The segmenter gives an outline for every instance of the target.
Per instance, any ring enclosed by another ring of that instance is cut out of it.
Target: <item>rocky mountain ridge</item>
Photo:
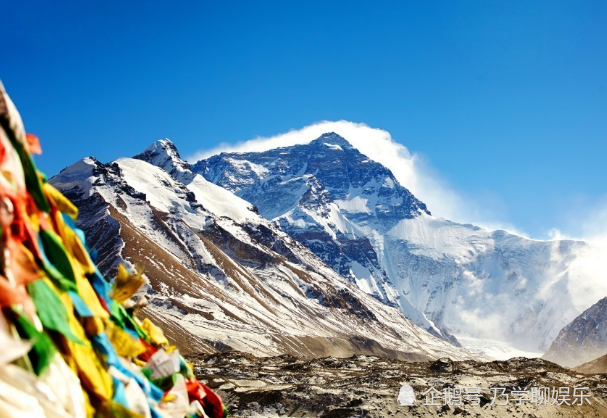
[[[99,264],[104,273],[111,273],[120,262],[146,266],[145,274],[149,282],[144,293],[150,304],[141,312],[162,325],[169,338],[177,342],[185,354],[238,350],[261,356],[287,354],[307,358],[329,355],[373,354],[393,358],[420,360],[446,355],[456,358],[466,358],[472,355],[432,336],[409,321],[396,309],[381,303],[342,278],[305,247],[256,213],[251,204],[192,172],[169,141],[158,141],[135,159],[122,158],[105,165],[90,156],[65,169],[49,181],[80,207],[78,224],[87,234],[89,246],[97,252]]]

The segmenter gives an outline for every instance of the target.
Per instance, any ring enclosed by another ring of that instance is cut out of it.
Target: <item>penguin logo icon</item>
[[[397,401],[400,406],[412,406],[415,401],[415,396],[413,388],[407,384],[401,386],[398,396]]]

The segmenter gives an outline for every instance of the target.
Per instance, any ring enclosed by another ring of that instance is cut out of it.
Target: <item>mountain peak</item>
[[[334,132],[329,132],[321,135],[321,136],[310,143],[312,145],[319,145],[336,146],[344,148],[353,148],[351,144],[344,138],[338,134]]]
[[[163,154],[170,157],[174,158],[181,159],[181,158],[177,149],[173,142],[167,138],[158,140],[153,143],[140,154],[134,158],[149,153],[158,155]]]
[[[177,171],[184,171],[189,169],[189,164],[183,160],[182,160],[176,147],[170,139],[167,138],[156,141],[147,148],[141,153],[132,158],[142,160],[161,168],[170,173]]]

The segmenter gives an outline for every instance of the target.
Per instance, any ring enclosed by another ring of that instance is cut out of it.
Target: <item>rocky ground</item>
[[[414,363],[368,356],[355,356],[348,358],[324,358],[306,361],[289,356],[262,358],[236,352],[189,357],[195,366],[197,377],[219,392],[225,402],[232,417],[317,417],[321,418],[433,416],[510,417],[607,417],[607,374],[586,375],[560,367],[545,360],[520,358],[484,363],[471,361],[455,362],[445,359],[432,362]],[[515,400],[533,397],[533,388],[564,388],[560,400],[570,403],[583,401],[584,405],[552,405],[552,396],[545,406],[532,403],[528,400]],[[401,406],[397,400],[402,385],[411,385],[416,397],[414,406]],[[438,406],[425,405],[431,401],[422,394],[432,387],[440,393],[434,401]],[[590,395],[587,400],[572,396],[575,388],[589,388],[581,392]],[[500,390],[491,388],[503,388],[508,397],[508,403]],[[458,397],[457,388],[462,389],[463,395]],[[444,394],[453,396],[445,402]],[[479,388],[479,395],[473,394],[475,388]],[[494,403],[494,392],[499,394]],[[463,396],[468,389],[469,397]]]

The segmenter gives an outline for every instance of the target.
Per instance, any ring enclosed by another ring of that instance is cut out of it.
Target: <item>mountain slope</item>
[[[590,361],[582,364],[574,368],[574,370],[581,373],[590,374],[601,374],[599,373],[607,374],[607,354]]]
[[[389,306],[396,306],[417,324],[438,336],[454,342],[453,333],[471,346],[491,345],[491,339],[505,342],[517,349],[538,353],[548,347],[563,326],[580,313],[580,308],[568,290],[573,280],[568,271],[577,250],[587,244],[577,241],[543,241],[531,240],[502,231],[489,231],[470,225],[462,225],[432,216],[427,207],[401,185],[387,168],[363,155],[338,134],[328,133],[309,143],[262,152],[222,153],[192,165],[191,170],[254,204],[261,214],[308,248],[359,288]]]
[[[607,297],[605,297],[585,311],[560,331],[557,337],[543,358],[570,367],[574,367],[590,361],[607,354]]]
[[[372,298],[342,278],[307,249],[258,215],[248,202],[192,173],[169,141],[158,141],[135,159],[123,158],[105,165],[92,158],[83,159],[49,180],[80,208],[79,224],[87,233],[90,247],[98,251],[100,264],[106,273],[111,273],[121,261],[146,266],[145,276],[150,280],[145,292],[151,304],[142,312],[162,324],[169,337],[180,342],[186,353],[221,351],[235,349],[260,355],[287,354],[306,357],[326,355],[376,354],[393,358],[422,359],[446,355],[460,359],[469,355],[418,328],[396,310]],[[158,167],[141,159],[153,161]]]

